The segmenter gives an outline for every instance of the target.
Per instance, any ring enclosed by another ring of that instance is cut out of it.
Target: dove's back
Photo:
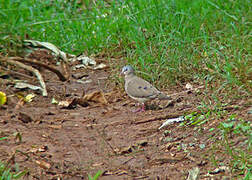
[[[126,80],[125,85],[125,90],[128,95],[133,98],[141,98],[152,99],[157,98],[157,96],[161,93],[157,89],[148,82],[145,80],[136,76],[137,75],[131,75],[133,76],[126,77],[125,80]]]

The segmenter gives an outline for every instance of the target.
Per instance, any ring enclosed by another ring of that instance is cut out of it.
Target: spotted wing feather
[[[143,79],[140,78],[136,76],[135,76],[130,79],[131,80],[126,81],[125,89],[128,95],[135,98],[140,98],[153,99],[157,97],[160,93],[157,89],[148,82]]]

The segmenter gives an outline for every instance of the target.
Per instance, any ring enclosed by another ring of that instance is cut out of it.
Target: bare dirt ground
[[[211,162],[211,146],[215,140],[213,137],[215,132],[210,132],[209,128],[218,126],[218,122],[214,119],[205,123],[199,129],[192,126],[181,126],[177,123],[172,124],[161,130],[157,129],[166,119],[176,117],[193,112],[203,99],[203,94],[193,92],[173,97],[173,103],[164,109],[150,109],[142,113],[133,113],[132,110],[136,108],[133,100],[129,99],[121,89],[115,87],[109,81],[110,69],[93,71],[84,69],[71,72],[75,74],[85,73],[92,82],[84,84],[79,83],[72,78],[67,82],[62,82],[51,72],[43,69],[42,74],[45,78],[49,96],[44,98],[38,92],[32,102],[22,104],[17,96],[8,97],[8,103],[0,109],[0,137],[8,136],[7,140],[0,141],[0,160],[4,162],[8,161],[19,165],[21,169],[29,169],[29,174],[23,179],[87,179],[88,174],[93,175],[100,169],[103,173],[100,179],[187,179],[188,171],[198,166],[200,170],[200,179],[221,179],[225,176],[231,178],[230,170],[212,174],[212,177],[207,176],[208,172],[217,168]],[[109,104],[92,103],[86,107],[79,106],[69,109],[50,103],[53,97],[58,100],[70,100],[76,97],[81,97],[83,91],[90,93],[99,90],[103,92]],[[10,84],[1,78],[0,89],[8,95],[17,94],[17,90]],[[183,87],[172,87],[165,91],[170,94],[185,91]],[[231,108],[231,112],[237,111],[246,119],[245,109],[236,110]],[[224,156],[220,153],[223,163],[228,163],[228,155]],[[31,89],[20,92],[25,94],[32,93]],[[17,132],[21,133],[22,141],[17,138]],[[213,155],[218,159],[218,153]]]

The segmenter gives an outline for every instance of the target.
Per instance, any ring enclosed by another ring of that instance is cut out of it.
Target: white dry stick
[[[189,172],[189,176],[188,174],[187,180],[197,180],[200,172],[200,169],[197,167],[195,167],[187,172]]]
[[[41,86],[42,95],[45,96],[47,96],[47,92],[45,83],[42,76],[41,75],[38,70],[30,66],[28,66],[20,62],[12,60],[6,58],[6,60],[9,64],[10,63],[14,65],[17,65],[22,68],[32,72],[38,79]]]
[[[175,122],[181,122],[185,120],[184,116],[179,116],[181,117],[166,120],[158,129],[160,130],[160,129],[165,127]]]

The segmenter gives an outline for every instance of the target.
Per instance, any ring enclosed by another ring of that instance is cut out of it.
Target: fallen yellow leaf
[[[0,106],[5,104],[7,99],[6,94],[4,92],[0,91]]]

